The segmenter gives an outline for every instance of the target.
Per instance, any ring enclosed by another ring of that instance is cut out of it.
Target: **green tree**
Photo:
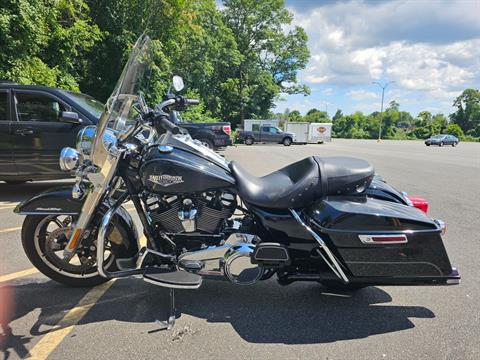
[[[476,89],[466,89],[454,101],[453,106],[457,108],[456,112],[450,115],[450,118],[454,123],[459,125],[463,132],[469,135],[480,137],[480,91]]]
[[[445,133],[456,136],[457,138],[462,139],[464,138],[464,134],[462,130],[459,125],[454,123],[449,123],[446,128]]]
[[[78,90],[78,84],[85,75],[88,61],[87,54],[100,39],[100,33],[98,27],[90,21],[88,5],[82,0],[63,0],[59,1],[31,0],[3,0],[0,6],[0,49],[0,78],[5,78],[23,84],[39,84],[69,89]]]
[[[309,51],[307,45],[307,35],[300,26],[285,32],[286,26],[290,24],[293,16],[286,10],[283,0],[267,0],[263,1],[249,0],[224,0],[223,15],[226,23],[232,31],[240,55],[238,64],[232,64],[235,70],[235,77],[227,81],[228,90],[232,95],[231,99],[223,99],[230,104],[230,108],[237,109],[238,116],[237,120],[243,124],[243,120],[253,114],[265,114],[272,107],[275,97],[281,92],[292,94],[297,93],[308,93],[308,87],[298,84],[296,75],[298,71],[306,66],[309,58]]]
[[[304,117],[303,120],[304,121],[312,123],[319,122],[331,122],[331,121],[326,112],[313,108],[314,109],[310,109]]]
[[[303,118],[301,114],[298,110],[292,110],[288,115],[288,121],[293,122],[299,122],[303,121]]]

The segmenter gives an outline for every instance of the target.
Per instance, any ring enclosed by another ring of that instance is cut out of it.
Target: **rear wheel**
[[[253,145],[254,141],[254,139],[250,137],[247,137],[245,140],[245,144],[248,145]]]
[[[202,145],[210,149],[213,149],[214,147],[214,145],[212,141],[208,139],[204,138],[198,140],[202,143]]]
[[[455,142],[454,142],[452,143],[452,147],[454,147],[458,144]]]
[[[445,144],[442,142],[440,142],[439,145],[441,147]]]
[[[22,245],[27,256],[32,263],[38,270],[51,279],[69,286],[80,287],[89,287],[97,285],[107,281],[107,280],[99,275],[96,266],[96,247],[93,239],[84,239],[78,250],[76,255],[68,262],[63,260],[63,251],[68,241],[73,227],[72,224],[75,220],[72,216],[58,215],[30,215],[25,218],[22,229]],[[115,259],[109,243],[105,244],[105,268],[111,271],[116,270]],[[123,232],[115,226],[109,233],[117,235]]]
[[[292,143],[292,139],[288,137],[284,138],[282,142],[284,146],[290,146]]]

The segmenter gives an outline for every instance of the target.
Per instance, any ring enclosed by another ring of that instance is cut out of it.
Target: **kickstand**
[[[174,288],[170,288],[169,294],[170,294],[169,298],[170,302],[169,311],[169,317],[167,321],[166,322],[164,321],[156,320],[155,323],[161,325],[161,328],[160,328],[155,331],[151,331],[154,332],[164,330],[170,330],[174,327],[176,318],[175,297],[175,293]]]

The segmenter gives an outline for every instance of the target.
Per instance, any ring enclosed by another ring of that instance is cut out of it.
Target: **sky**
[[[327,112],[332,116],[338,108],[347,114],[358,110],[367,113],[380,110],[381,88],[372,82],[376,81],[382,84],[393,81],[385,90],[385,105],[394,100],[400,104],[400,109],[416,114],[423,110],[447,114],[453,112],[452,102],[466,87],[480,88],[480,0],[447,1],[437,0],[392,0],[388,1],[358,0],[337,1],[325,0],[286,0],[286,5],[294,17],[293,24],[303,27],[308,34],[311,57],[307,67],[298,74],[299,81],[311,87],[311,95],[283,95],[276,105],[274,112],[283,112],[286,108],[304,113],[313,107]]]

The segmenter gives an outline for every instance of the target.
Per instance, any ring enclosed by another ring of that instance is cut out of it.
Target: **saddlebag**
[[[307,212],[312,227],[331,244],[340,260],[349,270],[352,281],[382,284],[416,285],[421,284],[451,284],[458,283],[460,277],[456,269],[452,268],[443,244],[441,236],[442,227],[424,213],[416,208],[398,203],[365,197],[354,197],[334,196],[316,202]]]

